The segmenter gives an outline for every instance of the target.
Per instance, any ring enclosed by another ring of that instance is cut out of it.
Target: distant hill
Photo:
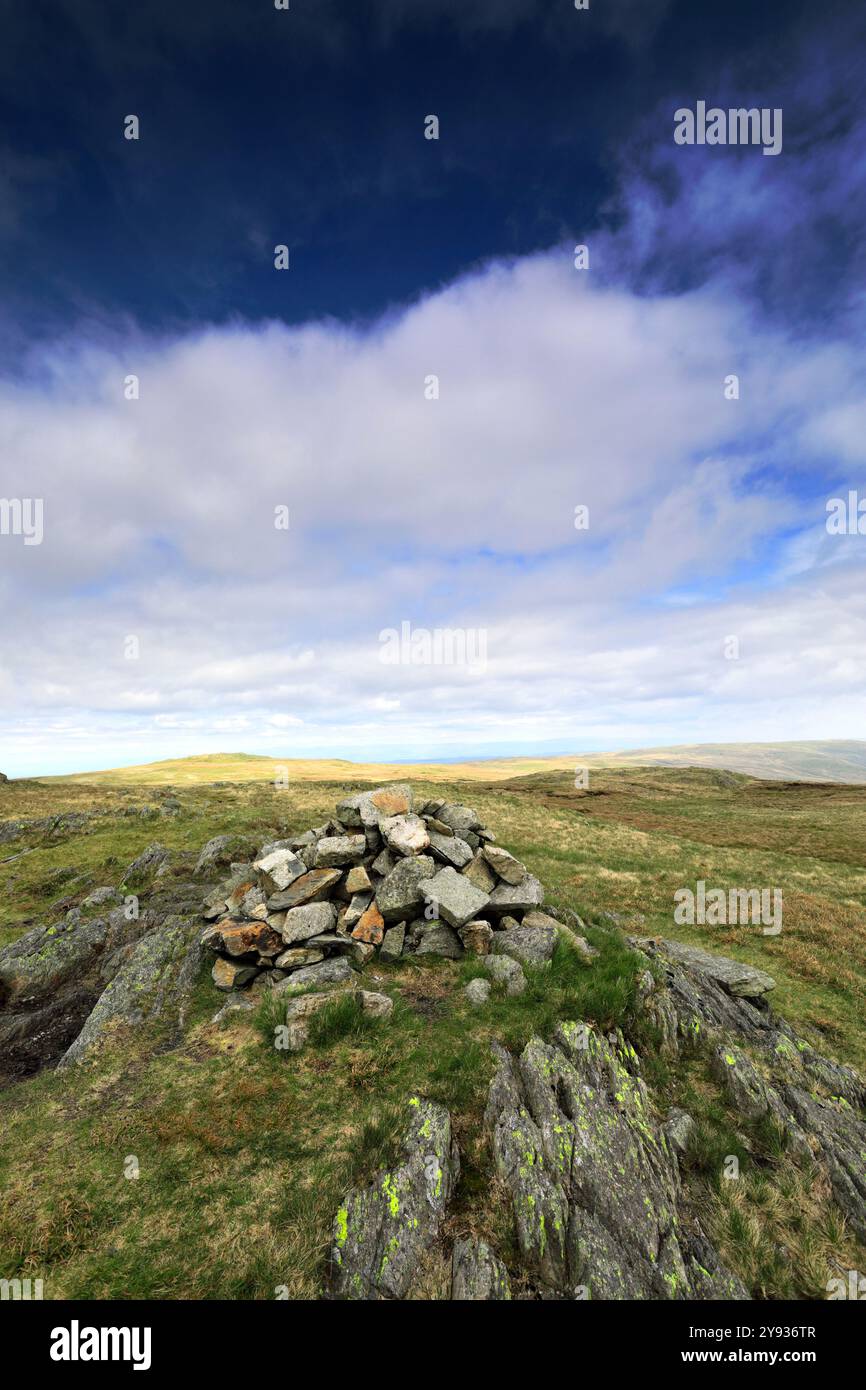
[[[614,768],[634,766],[697,767],[725,769],[764,779],[866,783],[866,740],[819,740],[770,743],[709,743],[586,754],[482,759],[445,763],[356,763],[341,759],[296,759],[238,753],[208,754],[129,767],[74,774],[39,780],[115,784],[181,785],[214,782],[255,782],[272,780],[282,768],[291,781],[377,781],[410,778],[428,781],[494,781],[583,765]]]

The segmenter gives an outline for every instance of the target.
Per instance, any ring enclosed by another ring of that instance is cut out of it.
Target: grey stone
[[[392,963],[401,957],[403,949],[406,929],[404,922],[386,930],[379,952],[379,958],[384,962]]]
[[[679,1157],[686,1153],[695,1124],[693,1117],[679,1107],[671,1107],[667,1113],[663,1129],[666,1138],[669,1145]]]
[[[280,929],[280,933],[286,946],[317,936],[328,934],[333,931],[336,924],[336,911],[331,903],[313,903],[294,908],[287,912],[284,923]]]
[[[472,862],[473,853],[467,842],[453,833],[448,837],[431,830],[429,834],[429,843],[431,851],[436,859],[459,870]]]
[[[394,1001],[387,995],[381,993],[359,990],[354,993],[361,1005],[364,1014],[370,1017],[380,1019],[389,1017],[393,1011]]]
[[[526,1268],[553,1294],[565,1298],[617,1299],[746,1298],[741,1282],[723,1268],[692,1214],[681,1207],[678,1163],[653,1120],[644,1083],[632,1075],[633,1057],[618,1034],[609,1042],[584,1023],[563,1023],[557,1028],[552,1045],[533,1038],[516,1061],[500,1048],[494,1048],[499,1064],[490,1089],[485,1117],[497,1172],[511,1192],[518,1242]]]
[[[451,926],[459,928],[472,919],[477,918],[488,903],[488,896],[452,867],[440,869],[423,888],[428,901],[434,903],[439,916]]]
[[[371,866],[372,871],[380,876],[385,877],[389,874],[398,862],[397,858],[385,847],[374,860]]]
[[[148,846],[126,869],[122,878],[122,883],[125,888],[134,889],[146,886],[155,876],[157,872],[169,859],[169,850],[164,846],[155,842]]]
[[[344,927],[348,931],[355,927],[370,905],[373,899],[373,891],[365,891],[353,895],[347,908],[344,918]]]
[[[522,925],[507,930],[494,932],[490,950],[497,955],[507,955],[525,964],[536,966],[549,965],[553,955],[557,939],[557,931],[555,927],[529,927]]]
[[[424,902],[424,890],[435,869],[434,861],[428,856],[420,855],[407,858],[400,861],[377,888],[375,900],[386,924],[393,924],[413,915],[413,910],[419,908]]]
[[[527,871],[524,865],[506,850],[493,844],[489,843],[484,846],[482,852],[485,858],[498,877],[510,885],[517,886],[527,877]]]
[[[274,961],[275,968],[289,972],[310,965],[317,964],[325,958],[324,950],[307,947],[291,947],[279,955]]]
[[[486,1004],[489,998],[491,990],[489,981],[477,978],[470,981],[464,989],[464,993],[469,1002],[474,1006],[480,1006]]]
[[[485,1242],[477,1239],[456,1238],[452,1254],[451,1301],[507,1301],[511,1299],[510,1283],[505,1267]]]
[[[518,961],[509,956],[486,955],[483,959],[483,966],[487,974],[497,983],[505,986],[507,995],[514,996],[522,994],[526,987],[526,979]]]
[[[462,871],[463,875],[479,889],[489,895],[497,885],[496,876],[481,852],[475,854],[472,860]]]
[[[480,825],[479,817],[473,809],[457,803],[444,803],[436,813],[438,819],[453,829],[456,834],[465,839],[468,834],[474,832]]]
[[[459,935],[466,951],[473,955],[483,956],[490,953],[494,932],[490,924],[483,920],[476,920],[466,923],[459,931]]]
[[[118,905],[123,901],[120,894],[114,887],[101,887],[92,891],[81,903],[82,911],[95,907],[102,907],[107,904]]]
[[[364,835],[344,835],[324,838],[317,842],[316,867],[330,868],[358,864],[366,853],[366,839]]]
[[[269,895],[283,891],[306,872],[306,864],[289,848],[278,849],[256,861],[254,866],[259,873],[261,884]]]
[[[543,888],[538,879],[528,874],[517,886],[501,882],[490,895],[490,911],[497,914],[519,911],[529,911],[543,903]]]
[[[274,993],[287,994],[313,986],[318,987],[324,984],[338,985],[354,978],[354,972],[348,959],[344,955],[327,959],[318,964],[311,965],[297,970],[274,986]]]
[[[407,1106],[407,1128],[403,1136],[403,1161],[390,1172],[379,1172],[370,1185],[352,1189],[341,1203],[333,1228],[331,1255],[331,1285],[336,1298],[361,1300],[406,1298],[424,1254],[437,1239],[459,1172],[459,1156],[452,1138],[450,1116],[443,1107],[414,1096]]]
[[[743,998],[757,998],[775,988],[775,981],[765,972],[732,959],[711,954],[699,948],[666,939],[654,943],[658,951],[669,959],[681,964],[693,972],[708,976],[722,986],[732,996]]]
[[[381,819],[379,830],[387,845],[393,852],[405,856],[421,853],[429,847],[430,839],[426,826],[421,818],[413,815],[405,815]]]
[[[160,927],[148,933],[139,940],[131,954],[102,993],[75,1041],[66,1052],[59,1065],[63,1066],[82,1060],[102,1037],[109,1025],[139,1026],[167,1016],[172,1017],[178,1031],[184,1027],[186,1011],[201,965],[200,925],[194,921],[171,917]]]
[[[413,795],[411,787],[407,784],[390,784],[369,792],[363,792],[350,797],[340,802],[337,807],[337,817],[342,824],[349,827],[357,827],[378,826],[380,821],[384,818],[411,813],[413,809]]]
[[[205,845],[201,851],[194,870],[195,876],[213,874],[222,869],[230,868],[233,863],[251,861],[256,851],[254,842],[250,838],[233,834],[224,834],[212,838]]]
[[[455,930],[444,922],[438,921],[433,921],[428,924],[416,948],[416,955],[433,955],[451,959],[461,959],[464,953],[464,948]]]

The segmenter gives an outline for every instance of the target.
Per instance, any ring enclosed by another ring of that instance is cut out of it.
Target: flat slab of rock
[[[426,899],[434,904],[440,918],[456,929],[461,927],[471,920],[477,918],[488,903],[488,895],[479,889],[465,876],[449,866],[440,870],[424,886]]]
[[[666,939],[656,941],[656,946],[659,952],[689,969],[707,975],[718,983],[733,997],[753,998],[760,997],[775,988],[775,979],[759,969],[729,958],[712,954],[701,949]]]
[[[489,904],[491,912],[500,915],[517,911],[530,911],[543,903],[543,888],[538,879],[528,874],[518,885],[500,883],[490,895]]]
[[[497,885],[496,875],[484,857],[482,852],[478,851],[462,871],[463,875],[469,879],[475,886],[489,895]]]
[[[285,890],[268,899],[268,909],[272,912],[284,911],[325,899],[340,880],[341,874],[337,868],[315,868],[309,870],[297,879]]]
[[[375,946],[379,945],[382,941],[384,936],[384,919],[376,903],[371,902],[353,928],[351,934],[353,939]]]
[[[440,861],[457,869],[461,869],[470,864],[473,858],[473,851],[466,841],[453,833],[447,836],[436,832],[431,829],[429,833],[429,844],[434,857]]]
[[[407,1126],[402,1139],[403,1161],[392,1171],[379,1172],[369,1186],[352,1189],[339,1208],[333,1227],[330,1260],[332,1290],[337,1298],[362,1300],[406,1298],[424,1253],[437,1238],[459,1171],[459,1156],[452,1138],[450,1116],[443,1106],[412,1096],[407,1107]]]
[[[324,985],[339,985],[354,978],[354,972],[348,959],[344,956],[327,959],[319,963],[295,971],[285,979],[278,982],[273,988],[273,993],[288,994],[311,987],[318,987]]]

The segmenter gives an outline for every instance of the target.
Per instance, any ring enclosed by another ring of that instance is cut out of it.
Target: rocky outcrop
[[[753,1120],[771,1117],[793,1154],[812,1159],[826,1171],[835,1200],[852,1230],[863,1241],[866,1237],[866,1082],[852,1069],[823,1056],[771,1010],[765,998],[774,982],[762,971],[665,940],[640,939],[633,942],[662,973],[659,983],[648,970],[642,981],[645,1008],[658,1027],[666,1051],[705,1051],[709,1068],[735,1112]]]
[[[521,1258],[541,1292],[567,1299],[744,1298],[747,1294],[737,1279],[722,1266],[697,1223],[682,1205],[678,1161],[653,1116],[635,1052],[618,1033],[606,1039],[584,1023],[561,1023],[551,1044],[533,1038],[517,1060],[497,1047],[498,1067],[490,1089],[485,1118],[498,1174],[510,1191]]]
[[[80,1032],[59,1063],[61,1067],[82,1060],[112,1025],[136,1026],[159,1019],[170,1018],[178,1034],[183,1030],[185,1008],[198,977],[202,958],[199,925],[194,921],[175,918],[143,936],[102,993]]]
[[[333,1228],[330,1261],[331,1287],[334,1297],[345,1299],[403,1299],[408,1296],[424,1253],[439,1234],[445,1212],[459,1174],[459,1158],[448,1111],[438,1104],[413,1096],[407,1105],[407,1125],[402,1141],[402,1162],[391,1171],[380,1171],[369,1185],[349,1191],[337,1214]]]

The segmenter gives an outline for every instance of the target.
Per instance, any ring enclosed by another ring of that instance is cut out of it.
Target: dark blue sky
[[[786,54],[814,24],[819,44],[844,35],[857,5],[802,0],[639,0],[593,0],[589,12],[576,12],[568,0],[293,0],[290,12],[275,11],[270,0],[49,0],[2,0],[0,78],[2,188],[0,292],[7,363],[25,343],[83,319],[110,323],[125,315],[149,329],[233,318],[367,317],[452,279],[485,257],[523,254],[591,233],[613,198],[615,161],[639,160],[651,113],[704,93],[711,101],[742,100],[751,81],[765,105],[785,105],[788,141],[799,137]],[[274,277],[271,247],[284,240],[292,249],[294,275]],[[442,120],[439,143],[422,139],[423,117],[432,111]],[[133,111],[142,121],[138,144],[122,139],[123,117]],[[668,281],[691,273],[681,259],[662,268]]]

